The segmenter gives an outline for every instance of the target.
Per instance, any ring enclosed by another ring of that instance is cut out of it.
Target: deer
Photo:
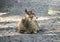
[[[17,29],[19,33],[26,34],[30,34],[37,33],[37,30],[39,30],[39,25],[36,19],[37,19],[36,16],[32,11],[33,10],[27,11],[27,9],[25,9],[25,14],[26,12],[25,16],[20,20],[22,21],[19,21]]]

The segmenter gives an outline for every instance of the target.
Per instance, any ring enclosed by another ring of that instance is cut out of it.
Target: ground
[[[17,15],[11,16],[7,16],[7,14],[3,15],[0,15],[0,42],[60,42],[60,16],[41,16],[37,18],[39,19],[37,19],[40,25],[40,31],[36,34],[22,34],[18,33],[16,29],[19,21],[20,21],[21,17],[22,16]]]

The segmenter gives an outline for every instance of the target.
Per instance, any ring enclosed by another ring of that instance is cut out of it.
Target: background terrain
[[[60,42],[60,0],[0,0],[0,42]],[[40,26],[40,31],[36,34],[21,34],[16,31],[16,30],[18,23],[20,20],[25,14],[24,10],[26,9],[31,10],[36,14],[37,18],[38,17],[37,21],[39,22]]]

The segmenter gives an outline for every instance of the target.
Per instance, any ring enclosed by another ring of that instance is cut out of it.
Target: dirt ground
[[[0,15],[0,42],[60,42],[60,17],[58,16],[53,16],[55,17],[51,16],[44,16],[38,17],[37,21],[39,22],[40,26],[40,31],[36,34],[22,34],[18,33],[16,29],[19,21],[20,21],[21,17],[19,15],[11,16],[4,15]]]

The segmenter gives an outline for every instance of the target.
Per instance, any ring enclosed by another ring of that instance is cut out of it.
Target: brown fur
[[[35,18],[33,17],[37,18],[35,17],[34,13],[31,12],[33,11],[29,11],[25,10],[25,11],[27,15],[23,18],[21,20],[18,25],[18,29],[17,27],[18,31],[18,32],[23,33],[36,33],[37,32],[38,23],[37,23],[36,19],[34,20],[33,19]],[[30,20],[35,21],[34,22],[37,26],[37,27],[34,28],[32,25],[32,23],[29,23],[28,19],[32,19]],[[28,17],[27,18],[27,16],[28,16]]]

